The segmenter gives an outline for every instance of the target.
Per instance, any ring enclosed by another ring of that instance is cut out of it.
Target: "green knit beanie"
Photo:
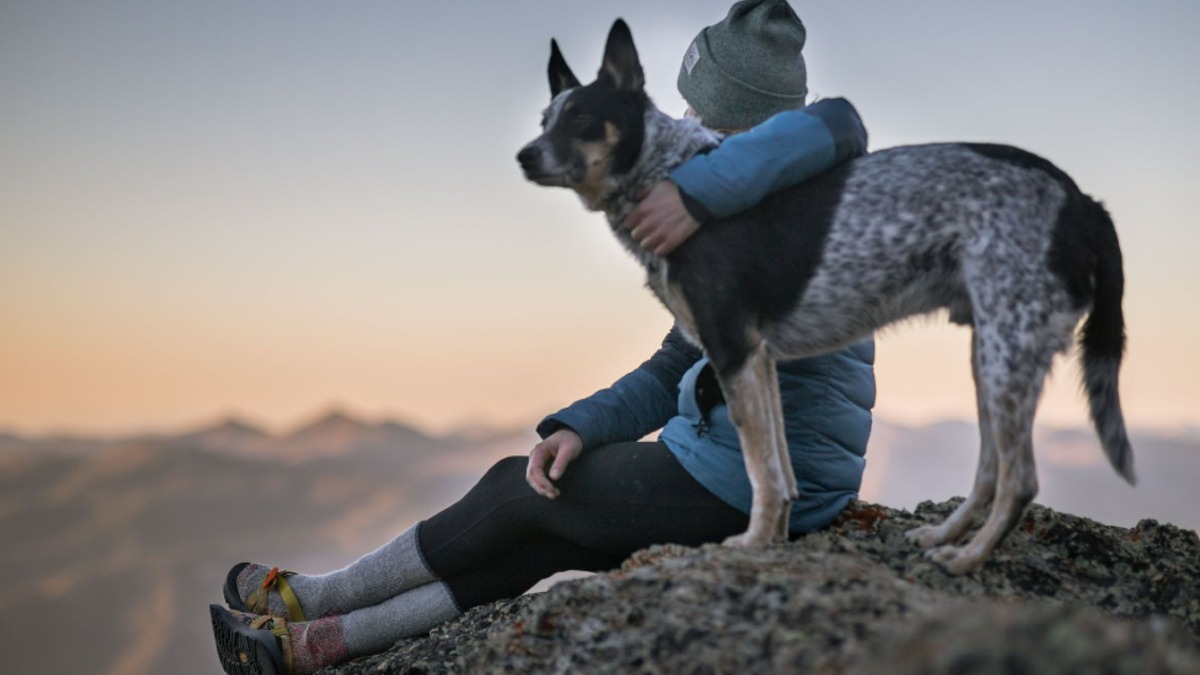
[[[802,52],[807,33],[798,16],[785,0],[742,0],[732,6],[725,19],[701,31],[686,52],[677,81],[678,90],[706,127],[718,129],[744,129],[758,124],[777,112],[804,106],[807,93],[806,70]]]

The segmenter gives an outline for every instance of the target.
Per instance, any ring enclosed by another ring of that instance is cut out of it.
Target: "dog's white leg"
[[[740,370],[721,381],[731,418],[737,429],[753,494],[749,526],[746,532],[726,539],[725,544],[733,546],[760,547],[787,535],[788,509],[795,486],[790,460],[782,461],[787,457],[782,426],[782,414],[774,361],[767,353],[764,345],[760,345],[749,354]]]
[[[1024,345],[1018,343],[1021,331],[1003,330],[1009,341],[983,339],[980,347],[987,351],[988,363],[983,366],[981,374],[986,380],[988,416],[998,461],[998,471],[995,495],[990,514],[983,526],[965,546],[945,546],[928,550],[927,556],[942,565],[953,575],[968,572],[981,566],[996,546],[1018,522],[1025,508],[1036,496],[1038,486],[1032,444],[1033,419],[1042,386],[1054,352],[1047,341],[1034,340]]]
[[[968,544],[962,547],[946,546],[929,550],[928,557],[944,566],[951,574],[962,574],[980,567],[995,547],[1016,524],[1024,510],[1037,494],[1037,483],[1030,432],[1022,430],[998,430],[997,441],[999,448],[999,477],[997,493],[989,516],[984,525]]]
[[[905,538],[926,549],[948,543],[954,543],[961,539],[991,503],[995,493],[997,474],[997,459],[993,433],[987,401],[987,380],[981,375],[979,338],[972,334],[972,373],[976,388],[977,411],[980,439],[980,453],[973,487],[969,495],[943,523],[936,525],[927,525],[908,531]]]
[[[770,363],[763,374],[768,386],[763,391],[776,392],[766,397],[766,406],[771,415],[771,426],[773,430],[772,447],[781,468],[787,500],[776,521],[775,539],[781,541],[787,540],[789,534],[790,504],[799,497],[795,477],[787,444],[781,398],[779,394],[778,373],[775,360],[770,358]]]

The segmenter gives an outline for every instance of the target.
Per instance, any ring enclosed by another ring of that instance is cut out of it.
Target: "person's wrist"
[[[688,214],[699,226],[709,221],[714,217],[705,206],[681,189],[678,189],[681,203]]]
[[[564,425],[555,431],[553,435],[563,438],[568,438],[574,440],[577,445],[582,445],[582,438],[576,431],[568,426]]]

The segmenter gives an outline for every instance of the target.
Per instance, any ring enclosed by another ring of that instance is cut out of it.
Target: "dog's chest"
[[[677,325],[687,339],[696,346],[702,346],[699,341],[695,318],[689,305],[679,285],[669,281],[669,263],[665,260],[659,260],[655,265],[647,266],[647,286],[671,313],[674,317]]]

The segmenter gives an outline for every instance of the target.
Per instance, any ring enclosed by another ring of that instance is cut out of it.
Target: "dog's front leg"
[[[749,526],[745,533],[728,538],[725,545],[757,548],[787,537],[790,504],[795,494],[795,480],[787,451],[782,412],[774,359],[767,354],[765,345],[759,344],[747,357],[741,367],[721,379],[731,418],[737,429],[753,494]]]

